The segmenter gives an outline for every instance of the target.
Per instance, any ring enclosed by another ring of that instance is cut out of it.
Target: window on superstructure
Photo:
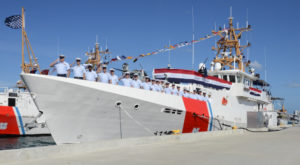
[[[223,80],[227,81],[227,75],[223,75]]]
[[[233,83],[235,83],[235,75],[229,75],[229,81]]]
[[[236,79],[237,83],[241,83],[241,76],[237,76],[237,81]]]
[[[245,78],[244,80],[244,84],[247,86],[250,86],[250,82],[249,79]]]

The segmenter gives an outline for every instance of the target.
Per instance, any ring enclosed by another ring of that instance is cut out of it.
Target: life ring
[[[224,96],[222,99],[222,105],[227,105],[228,101]]]

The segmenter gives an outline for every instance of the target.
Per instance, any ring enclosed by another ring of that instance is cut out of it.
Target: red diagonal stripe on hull
[[[186,112],[184,124],[183,128],[182,133],[190,133],[194,131],[192,130],[198,130],[199,132],[208,131],[209,121],[209,114],[207,106],[205,101],[201,101],[193,99],[183,97],[184,104],[186,109]],[[196,114],[201,116],[204,115],[205,117],[203,118],[194,116],[193,113],[197,113]]]
[[[20,135],[20,133],[18,127],[17,120],[14,112],[13,107],[7,106],[0,106],[0,134],[11,135]],[[4,123],[7,123],[7,125],[6,129],[3,127]]]

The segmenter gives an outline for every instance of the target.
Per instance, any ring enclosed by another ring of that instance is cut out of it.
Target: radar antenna
[[[239,40],[241,37],[243,32],[248,31],[250,31],[251,26],[249,25],[245,28],[234,28],[233,21],[232,12],[232,8],[230,8],[229,26],[227,29],[225,26],[222,33],[217,33],[217,34],[222,38],[217,41],[217,48],[213,47],[212,49],[217,51],[216,58],[212,61],[215,63],[219,63],[222,65],[222,69],[225,69],[226,65],[230,69],[237,69],[243,71],[245,71],[245,66],[247,66],[251,63],[247,62],[246,62],[244,67],[243,57],[244,59],[243,53],[242,53],[244,49],[250,46],[250,42],[246,45],[241,46]],[[235,63],[237,63],[237,67],[235,67]],[[214,30],[213,29],[213,33],[216,33]]]

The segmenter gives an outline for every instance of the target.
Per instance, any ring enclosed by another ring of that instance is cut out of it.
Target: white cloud
[[[13,83],[8,82],[4,81],[0,81],[0,88],[3,87],[13,87]]]
[[[294,88],[300,88],[300,83],[291,83],[290,82],[289,87]]]
[[[259,62],[255,60],[256,61],[251,62],[250,66],[258,70],[261,70],[262,68],[262,66]]]

